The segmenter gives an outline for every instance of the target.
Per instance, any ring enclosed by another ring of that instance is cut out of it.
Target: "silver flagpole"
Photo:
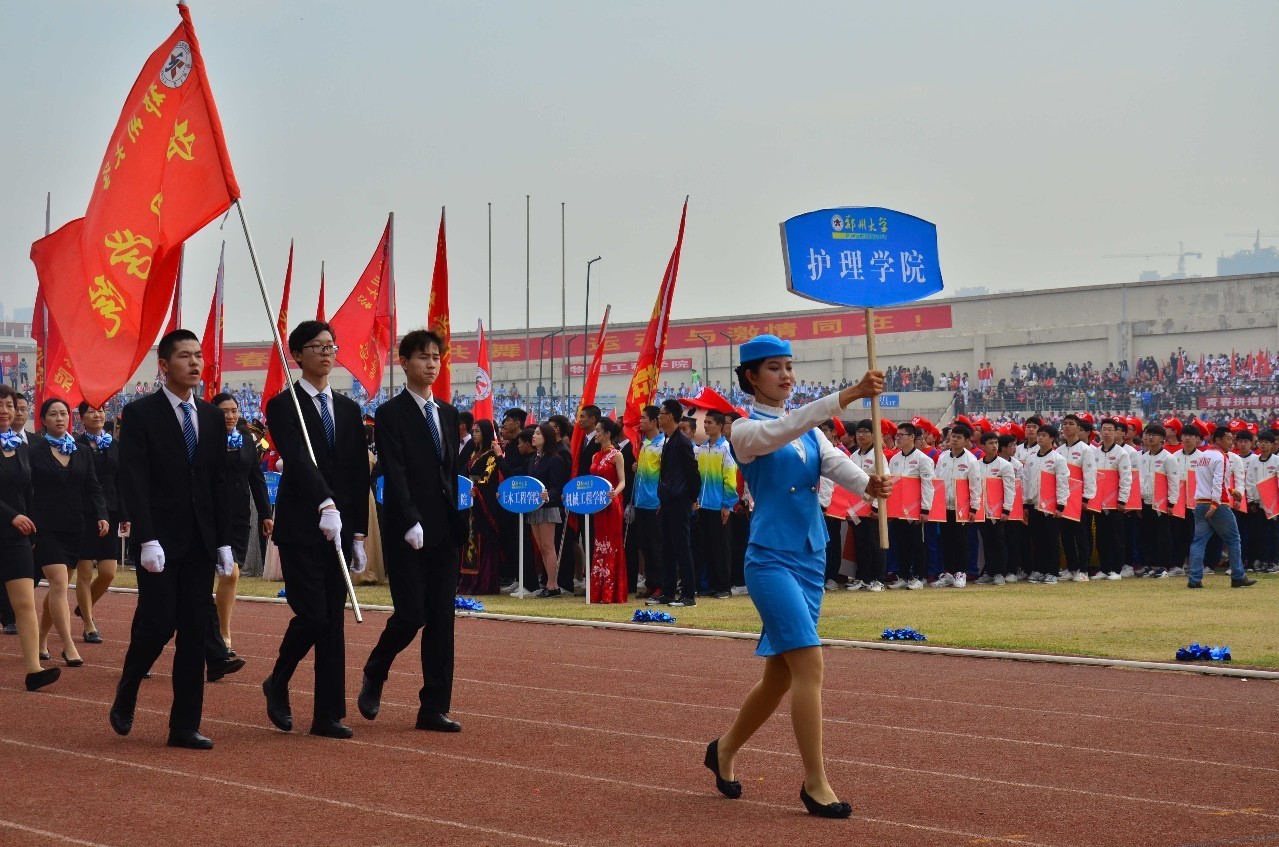
[[[235,199],[235,205],[241,222],[265,309],[268,316],[275,348],[284,369],[286,385],[293,402],[309,457],[318,470],[318,463],[313,449],[284,347],[284,342],[279,332],[276,315],[272,309],[269,296],[249,230],[241,199]],[[357,624],[363,622],[362,614],[350,576],[347,563],[339,540],[336,545],[339,564]]]

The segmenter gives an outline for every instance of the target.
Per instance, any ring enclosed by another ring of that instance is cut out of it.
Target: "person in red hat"
[[[1064,416],[1061,429],[1065,442],[1057,451],[1066,459],[1069,473],[1073,479],[1081,482],[1084,503],[1096,496],[1096,473],[1098,462],[1097,450],[1088,443],[1087,436],[1093,421],[1090,413],[1071,413]],[[1064,520],[1061,527],[1061,538],[1070,578],[1076,582],[1088,582],[1092,548],[1091,512],[1084,510],[1079,521]]]
[[[1162,475],[1166,481],[1169,512],[1179,501],[1181,482],[1179,475],[1179,462],[1175,455],[1164,451],[1165,426],[1153,423],[1145,427],[1143,434],[1144,451],[1139,455],[1138,468],[1143,510],[1140,514],[1140,548],[1142,570],[1139,575],[1146,578],[1165,578],[1174,563],[1171,530],[1173,520],[1181,520],[1154,508],[1157,477]]]
[[[886,582],[884,553],[881,547],[877,519],[868,518],[860,520],[852,526],[856,553],[856,577],[846,584],[847,590],[859,590],[864,588],[874,591],[882,591]],[[855,426],[856,449],[850,453],[850,458],[869,475],[875,474],[875,435],[873,423],[870,419],[861,419]],[[877,503],[872,505],[872,515],[877,515]],[[892,459],[886,457],[890,469]],[[884,423],[892,423],[881,420],[881,433]],[[894,428],[894,435],[900,430]]]
[[[1257,439],[1258,452],[1248,458],[1245,485],[1245,492],[1248,502],[1249,537],[1251,547],[1247,552],[1247,557],[1256,572],[1279,573],[1279,518],[1267,518],[1261,502],[1261,495],[1257,487],[1265,480],[1279,476],[1279,457],[1275,456],[1278,437],[1273,429],[1259,432]]]
[[[928,565],[925,545],[923,519],[933,506],[933,481],[935,474],[935,461],[916,446],[921,429],[917,423],[905,422],[898,427],[896,439],[899,449],[890,462],[889,471],[893,478],[916,478],[920,480],[921,520],[909,520],[902,518],[890,518],[891,543],[897,558],[897,580],[888,585],[890,589],[921,590],[926,583]]]
[[[1202,589],[1206,551],[1210,535],[1221,537],[1229,557],[1232,588],[1255,586],[1255,579],[1247,577],[1243,565],[1239,533],[1233,510],[1229,507],[1232,494],[1228,487],[1226,456],[1230,446],[1231,433],[1223,426],[1212,431],[1212,446],[1195,456],[1192,463],[1196,480],[1194,512],[1195,530],[1191,548],[1187,588]]]

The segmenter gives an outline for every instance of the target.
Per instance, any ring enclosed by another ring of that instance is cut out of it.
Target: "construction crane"
[[[1174,257],[1178,258],[1177,273],[1173,279],[1184,279],[1186,275],[1185,261],[1187,256],[1202,259],[1202,252],[1188,251],[1184,249],[1184,243],[1178,242],[1179,248],[1178,252],[1157,253],[1109,254],[1103,256],[1103,258],[1135,258]]]
[[[1261,248],[1261,238],[1279,238],[1279,234],[1262,234],[1259,228],[1255,233],[1233,233],[1225,234],[1225,237],[1236,237],[1255,238],[1254,247],[1254,251],[1260,252]]]

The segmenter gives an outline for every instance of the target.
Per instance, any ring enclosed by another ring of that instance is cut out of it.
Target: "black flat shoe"
[[[84,642],[90,644],[103,644],[103,639],[98,631],[88,631],[84,633]]]
[[[267,714],[272,724],[282,731],[290,732],[294,726],[287,694],[287,690],[283,695],[276,692],[272,677],[267,677],[262,686],[267,702]]]
[[[246,663],[244,659],[236,658],[232,658],[222,662],[209,665],[206,672],[206,678],[208,682],[212,683],[221,679],[225,676],[236,673],[244,667]]]
[[[212,740],[193,730],[171,730],[168,737],[167,746],[178,748],[197,750],[211,750],[214,745]]]
[[[81,608],[79,605],[76,605],[74,609],[74,615],[78,618],[82,617]]]
[[[849,818],[852,814],[852,806],[845,802],[837,801],[827,804],[820,804],[809,795],[805,786],[801,785],[800,798],[809,814],[817,817],[833,819]]]
[[[47,652],[40,652],[38,655],[40,660],[47,661],[51,659],[51,654]]]
[[[116,695],[111,707],[109,715],[110,723],[113,729],[118,735],[127,736],[130,732],[133,724],[136,699],[136,691],[129,696],[122,681],[117,687]]]
[[[28,673],[25,679],[26,691],[33,692],[54,682],[60,677],[61,669],[54,667],[32,673]]]
[[[235,658],[238,654],[233,650],[227,647],[227,658]]]
[[[418,715],[416,722],[416,728],[421,730],[452,733],[461,732],[462,728],[459,723],[448,718],[445,714],[437,713],[427,713]]]
[[[380,711],[380,700],[385,682],[375,681],[364,675],[361,687],[357,700],[357,706],[360,713],[367,721],[376,719]]]
[[[714,774],[716,787],[722,795],[730,799],[737,799],[741,797],[742,791],[741,782],[734,780],[725,780],[719,771],[718,758],[718,738],[708,744],[704,761],[705,766]]]
[[[72,660],[67,657],[66,651],[62,651],[62,657],[68,667],[79,667],[84,665],[84,662],[83,658]]]
[[[313,723],[310,729],[310,734],[316,736],[335,739],[348,739],[353,737],[353,730],[336,720],[330,720],[328,721],[321,721]]]

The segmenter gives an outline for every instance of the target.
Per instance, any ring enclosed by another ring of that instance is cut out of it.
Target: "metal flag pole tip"
[[[284,371],[286,385],[293,402],[309,457],[318,470],[318,464],[302,412],[301,406],[285,352],[283,340],[279,332],[277,317],[271,309],[270,299],[250,233],[241,200],[237,198],[234,202],[245,236],[251,260],[271,329],[274,345]],[[336,544],[338,560],[356,622],[363,623],[363,617],[340,542],[340,541]]]

